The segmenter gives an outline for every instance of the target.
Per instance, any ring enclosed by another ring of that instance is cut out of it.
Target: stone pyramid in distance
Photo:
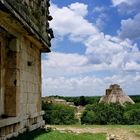
[[[134,104],[134,102],[129,96],[125,95],[125,94],[122,89],[121,87],[120,89],[120,85],[116,84],[112,84],[114,85],[110,85],[109,89],[106,89],[106,95],[102,97],[101,98],[99,102],[100,103],[118,103],[122,105],[125,103],[129,103]]]

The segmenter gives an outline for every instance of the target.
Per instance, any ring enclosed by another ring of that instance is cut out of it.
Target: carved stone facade
[[[0,0],[0,140],[5,140],[8,138],[15,136],[28,130],[31,131],[44,125],[44,120],[43,122],[42,116],[44,112],[41,109],[41,52],[50,52],[50,42],[53,35],[52,29],[49,29],[49,24],[48,20],[50,20],[53,18],[49,15],[49,11],[48,9],[50,5],[48,0]]]
[[[110,85],[109,89],[106,89],[106,95],[102,97],[101,98],[99,102],[100,103],[118,103],[122,105],[125,103],[129,103],[134,104],[134,102],[129,96],[125,95],[125,94],[120,86],[121,85],[115,84],[111,85]]]

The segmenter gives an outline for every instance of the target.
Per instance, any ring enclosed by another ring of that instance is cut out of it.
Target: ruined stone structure
[[[67,102],[66,100],[57,98],[56,96],[56,98],[52,96],[45,96],[47,97],[42,97],[42,101],[44,102],[56,104],[60,104],[67,105],[75,107],[74,102]]]
[[[134,104],[134,102],[129,96],[125,95],[125,94],[122,89],[121,87],[120,89],[120,85],[116,84],[112,85],[111,84],[109,89],[106,89],[106,95],[102,97],[101,98],[99,102],[100,103],[118,103],[122,105],[125,103],[129,103]]]
[[[30,131],[43,126],[44,122],[42,118],[43,112],[41,109],[41,52],[50,52],[50,42],[53,37],[53,31],[49,27],[49,20],[52,20],[52,18],[49,14],[49,7],[50,5],[49,0],[0,0],[0,140],[4,140],[11,137],[16,136],[20,133],[28,130]]]
[[[66,105],[67,104],[66,100],[53,97],[49,96],[51,97],[47,96],[46,97],[42,97],[42,101],[49,103],[58,104],[62,104]]]

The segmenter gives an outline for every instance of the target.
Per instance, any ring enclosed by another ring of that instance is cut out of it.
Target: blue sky
[[[52,42],[52,52],[48,54],[42,54],[42,71],[43,85],[42,83],[43,96],[53,95],[72,96],[80,96],[82,95],[87,96],[104,95],[106,88],[111,84],[120,84],[126,94],[132,95],[136,94],[139,95],[140,91],[140,27],[139,29],[140,21],[140,0],[107,0],[103,1],[99,0],[69,0],[65,1],[57,0],[52,0],[51,3],[50,12],[54,19],[49,23],[54,30],[55,38]]]

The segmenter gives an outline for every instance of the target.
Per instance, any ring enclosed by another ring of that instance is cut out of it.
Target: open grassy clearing
[[[106,140],[106,134],[100,133],[96,134],[86,133],[79,134],[70,132],[65,132],[53,131],[48,133],[45,131],[37,130],[39,131],[35,131],[23,134],[16,138],[11,139],[14,140]]]
[[[140,140],[140,125],[69,125],[71,126],[65,125],[52,125],[54,126],[49,126],[55,128],[56,130],[63,131],[69,131],[77,133],[95,133],[93,134],[100,133],[106,133],[108,135],[113,134],[123,139],[124,140]]]
[[[106,140],[107,135],[113,134],[122,140],[140,140],[140,125],[50,125],[52,126],[48,125],[45,127],[50,127],[56,130],[54,130],[48,133],[44,130],[38,130],[31,132],[23,134],[16,138],[11,139],[14,140]]]

